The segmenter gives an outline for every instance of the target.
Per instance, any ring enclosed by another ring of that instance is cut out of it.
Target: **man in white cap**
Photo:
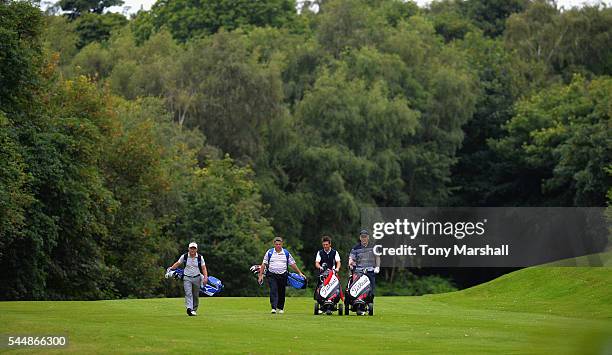
[[[186,311],[189,316],[196,316],[199,303],[199,297],[200,285],[208,283],[208,275],[206,265],[203,257],[197,253],[198,248],[197,243],[191,242],[188,249],[188,253],[183,254],[170,268],[174,270],[180,265],[184,265],[184,279],[183,277],[185,296],[185,303]]]

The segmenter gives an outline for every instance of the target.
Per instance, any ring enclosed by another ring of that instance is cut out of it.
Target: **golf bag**
[[[297,289],[304,289],[306,288],[308,283],[306,278],[301,277],[299,274],[295,273],[289,273],[288,276],[287,282],[287,286],[290,286]],[[250,272],[254,273],[252,274],[258,275],[260,268],[261,270],[261,265],[252,265],[250,268]]]
[[[224,286],[220,280],[213,276],[209,276],[207,283],[200,286],[200,295],[213,296],[219,294],[223,290]],[[173,278],[179,280],[183,280],[184,276],[184,269],[178,268],[173,270],[169,268],[166,271],[165,278]]]
[[[335,270],[329,269],[325,263],[322,265],[323,271],[319,277],[321,282],[315,291],[315,295],[314,314],[317,315],[323,312],[330,316],[335,311],[337,311],[339,316],[343,314],[342,304],[338,305],[340,300],[344,301],[344,297],[338,276]]]
[[[374,310],[373,299],[374,297],[371,283],[369,278],[366,273],[369,271],[373,271],[373,269],[357,269],[353,270],[348,283],[345,296],[345,315],[349,315],[350,311],[357,313],[357,315],[365,315],[367,313],[371,316]]]
[[[296,289],[305,289],[307,286],[307,279],[303,277],[296,273],[289,273],[288,276],[287,281],[287,285],[292,287]]]
[[[222,291],[224,287],[221,281],[215,277],[213,276],[208,276],[208,279],[206,284],[202,284],[200,288],[200,295],[214,296],[218,294]]]
[[[170,268],[169,267],[166,271],[165,278],[173,278],[178,280],[182,280],[184,276],[184,269],[180,268],[178,268],[173,270]]]

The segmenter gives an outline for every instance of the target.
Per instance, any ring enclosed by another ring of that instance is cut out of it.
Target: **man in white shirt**
[[[170,268],[173,270],[179,266],[184,264],[184,277],[183,277],[185,296],[185,303],[186,311],[189,316],[196,316],[199,303],[199,297],[200,285],[208,283],[208,275],[206,265],[203,257],[196,252],[198,247],[195,242],[191,242],[189,245],[188,253],[182,255]]]
[[[285,291],[287,283],[288,273],[288,267],[291,266],[300,276],[305,277],[297,266],[293,257],[287,250],[283,248],[283,239],[280,237],[274,237],[274,248],[268,250],[264,256],[262,264],[259,270],[258,282],[262,284],[265,269],[270,288],[270,295],[271,313],[284,313],[285,295]]]

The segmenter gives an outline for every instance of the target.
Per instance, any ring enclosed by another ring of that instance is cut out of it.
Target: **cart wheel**
[[[373,303],[368,303],[368,312],[369,316],[373,316],[374,312],[374,308]]]
[[[315,302],[314,309],[314,315],[318,315],[319,313],[319,306],[318,302]]]

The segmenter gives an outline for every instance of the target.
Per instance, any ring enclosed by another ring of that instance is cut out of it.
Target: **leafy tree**
[[[476,29],[480,29],[487,37],[493,38],[501,36],[504,32],[507,18],[516,13],[522,13],[528,6],[529,0],[467,0],[463,1],[449,0],[432,2],[429,11],[436,25],[436,30],[448,41],[455,38],[461,39],[467,33]]]
[[[272,125],[266,139],[270,147],[274,147],[258,166],[270,166],[270,171],[263,170],[262,183],[265,188],[265,200],[270,203],[274,223],[279,229],[302,235],[306,253],[314,252],[319,245],[319,238],[322,233],[331,233],[336,239],[338,246],[348,247],[352,241],[351,235],[357,227],[359,216],[359,206],[363,204],[373,204],[377,201],[401,201],[403,185],[401,178],[401,154],[402,142],[416,131],[418,113],[410,109],[406,101],[400,97],[388,98],[386,86],[381,81],[369,86],[362,80],[349,80],[346,67],[333,73],[326,71],[318,78],[312,90],[305,96],[296,109],[296,122],[287,121],[282,125]],[[302,229],[298,231],[292,223],[299,219]],[[280,192],[275,185],[281,188],[286,194]],[[285,131],[294,124],[294,129]],[[295,130],[300,133],[290,133]]]
[[[239,28],[272,26],[280,28],[289,25],[296,18],[296,4],[294,0],[269,0],[261,1],[239,0],[206,0],[202,1],[184,0],[172,1],[162,0],[155,3],[151,10],[150,15],[143,13],[138,15],[139,19],[135,24],[139,40],[140,42],[151,33],[151,28],[158,30],[164,27],[168,28],[175,39],[181,42],[185,42],[189,39],[203,35],[215,34],[221,27],[228,31]]]
[[[114,91],[128,98],[147,95],[155,96],[163,95],[169,110],[173,112],[175,121],[180,125],[192,128],[197,126],[208,138],[208,142],[234,157],[246,161],[253,159],[262,151],[261,134],[262,126],[282,115],[282,87],[280,75],[281,60],[262,60],[262,46],[253,46],[246,35],[239,31],[230,33],[222,31],[210,37],[192,41],[185,49],[178,46],[166,32],[160,31],[136,49],[127,32],[111,42],[108,50],[89,46],[82,51],[84,57],[76,56],[75,61],[83,62],[81,71],[103,72],[106,77],[111,72],[109,82]],[[118,58],[112,70],[107,69],[105,58]]]
[[[612,57],[610,46],[606,44],[610,36],[612,17],[612,9],[604,7],[592,6],[561,12],[551,3],[543,1],[534,1],[523,13],[511,15],[507,23],[507,30],[504,34],[507,45],[516,50],[523,60],[536,70],[542,70],[537,66],[543,66],[548,77],[560,76],[567,82],[571,81],[573,73],[581,73],[585,75],[598,74],[609,74],[612,67]]]
[[[78,53],[77,42],[79,39],[77,34],[75,31],[75,22],[70,21],[63,16],[45,16],[45,30],[42,35],[45,44],[48,50],[59,55],[59,63],[60,68],[67,66],[75,55]]]
[[[325,63],[329,62],[331,58],[314,38],[314,33],[310,32],[297,34],[287,29],[265,28],[255,28],[247,34],[245,43],[248,51],[252,52],[258,63],[269,67],[273,67],[280,72],[283,86],[284,100],[292,112],[305,93],[312,85],[316,79],[317,70]]]
[[[431,4],[428,17],[431,18],[437,33],[443,37],[446,42],[449,42],[456,39],[463,39],[468,32],[474,31],[476,27],[472,20],[465,16],[460,5],[463,2],[451,1],[436,1]]]
[[[110,37],[112,32],[121,28],[127,24],[128,20],[122,15],[114,13],[99,14],[89,13],[79,17],[79,19],[75,22],[76,26],[75,30],[79,37],[77,44],[77,48],[82,48],[92,42],[102,42],[108,40]]]
[[[43,241],[32,226],[38,222],[45,228],[41,214],[30,212],[36,207],[35,192],[30,186],[35,179],[30,168],[31,145],[37,126],[43,123],[38,114],[41,106],[37,94],[41,84],[42,48],[39,38],[42,22],[41,11],[24,2],[0,2],[0,131],[2,163],[0,163],[0,182],[2,210],[0,220],[0,261],[5,271],[0,278],[0,299],[11,299],[22,297],[30,298],[44,294],[44,255]],[[21,258],[25,257],[26,252],[29,258],[25,263]]]
[[[167,264],[169,258],[173,258],[177,247],[175,238],[167,230],[184,204],[183,193],[189,185],[191,170],[196,164],[196,153],[203,143],[201,136],[180,128],[173,124],[171,116],[165,111],[162,100],[149,98],[131,102],[114,99],[118,121],[114,126],[106,146],[103,164],[107,187],[119,203],[115,211],[113,221],[109,225],[109,235],[104,239],[105,263],[112,268],[110,279],[113,291],[118,296],[151,297],[161,286],[162,266]]]
[[[378,13],[373,12],[371,8],[362,0],[332,0],[324,4],[319,20],[317,31],[317,38],[320,44],[327,50],[337,58],[342,51],[348,48],[359,48],[366,45],[373,45],[383,39],[385,26],[384,18]]]
[[[70,76],[76,77],[83,75],[93,78],[103,78],[109,75],[112,70],[113,64],[113,59],[109,51],[99,43],[93,42],[83,48],[72,60],[71,67],[67,70]]]
[[[99,14],[99,15],[103,14],[104,9],[113,6],[118,6],[125,3],[121,0],[60,0],[59,5],[63,11],[68,12],[68,16],[71,20],[75,20],[80,16],[87,13]]]
[[[612,154],[612,147],[610,137],[610,117],[609,106],[612,81],[608,78],[601,78],[589,82],[577,75],[569,86],[557,85],[518,103],[515,116],[505,126],[506,136],[490,143],[500,153],[508,168],[498,183],[502,191],[513,191],[514,199],[508,199],[507,203],[535,205],[574,206],[604,206],[606,192],[611,182],[604,168],[609,165]]]
[[[164,255],[174,254],[176,240],[164,232],[182,205],[180,191],[185,191],[202,144],[201,136],[175,126],[164,112],[158,100],[127,105],[109,95],[83,76],[65,82],[56,74],[52,63],[43,62],[38,28],[41,18],[40,10],[24,3],[2,3],[0,9],[3,13],[0,33],[7,37],[0,67],[7,87],[16,89],[3,93],[0,120],[1,155],[0,176],[3,210],[0,216],[0,260],[5,268],[0,284],[0,299],[94,299],[121,296],[149,296],[160,290],[159,269],[150,267],[152,262],[158,265]],[[141,244],[146,248],[142,255],[152,257],[143,259],[133,253]],[[126,270],[138,270],[142,277],[131,273]],[[11,64],[13,72],[7,70]]]
[[[88,82],[80,81],[63,83],[51,81],[44,91],[49,93],[40,101],[31,101],[31,111],[21,111],[21,115],[31,115],[26,124],[17,115],[13,116],[17,135],[24,152],[24,171],[31,177],[28,186],[33,198],[26,212],[23,228],[5,247],[12,252],[2,260],[10,277],[2,281],[2,298],[53,298],[57,299],[76,298],[94,299],[107,296],[105,283],[106,275],[104,264],[100,262],[101,252],[99,241],[107,233],[106,224],[112,212],[115,201],[103,185],[103,179],[97,167],[104,128],[108,123],[107,116],[99,114],[104,110],[102,102]],[[47,102],[49,106],[42,106],[40,102]]]
[[[246,160],[252,159],[261,153],[262,146],[260,136],[261,129],[267,123],[277,118],[282,112],[282,89],[279,69],[272,65],[259,64],[256,57],[249,53],[245,37],[238,32],[234,33],[221,32],[211,37],[196,41],[191,45],[183,57],[178,59],[175,65],[178,75],[174,77],[175,85],[189,95],[194,95],[193,117],[189,123],[190,127],[199,126],[210,143],[234,157]]]
[[[53,118],[54,130],[42,134],[37,138],[48,146],[49,152],[40,151],[35,157],[36,175],[40,188],[38,197],[45,215],[53,221],[49,232],[44,232],[46,241],[50,244],[46,292],[48,298],[71,299],[77,298],[92,299],[108,297],[108,269],[104,263],[101,241],[108,235],[108,226],[116,207],[116,200],[104,184],[104,177],[98,166],[105,140],[112,122],[108,97],[99,91],[94,84],[81,77],[74,81],[57,82],[49,97],[49,115]]]
[[[501,138],[503,131],[502,127],[513,115],[513,106],[525,86],[514,70],[520,61],[516,56],[507,51],[499,39],[490,39],[477,32],[470,32],[462,42],[457,42],[458,47],[467,52],[470,64],[478,74],[478,81],[479,93],[474,114],[464,128],[465,138],[458,154],[458,164],[453,167],[453,184],[461,188],[453,196],[454,203],[463,206],[478,206],[491,204],[495,205],[501,203],[500,199],[493,201],[488,200],[488,194],[495,189],[496,183],[493,178],[497,163],[500,159],[487,143],[488,140]]]
[[[412,1],[390,0],[384,1],[369,1],[370,5],[374,7],[384,18],[388,24],[394,27],[398,25],[401,21],[406,20],[410,17],[418,14],[420,10],[416,2]]]
[[[136,43],[140,45],[150,38],[155,31],[155,27],[153,23],[152,12],[148,11],[139,10],[130,22],[130,28],[133,34]]]
[[[247,167],[241,168],[236,166],[228,156],[221,160],[209,160],[204,168],[197,170],[193,185],[188,190],[185,207],[178,216],[174,231],[183,246],[192,241],[196,241],[207,262],[209,273],[223,280],[228,295],[247,295],[257,292],[258,285],[247,270],[250,265],[261,262],[261,259],[274,236],[272,227],[263,215],[265,208],[261,201],[258,187],[253,178],[253,171]]]
[[[612,50],[607,43],[612,34],[612,8],[597,5],[591,6],[588,5],[581,8],[563,12],[562,16],[569,25],[568,33],[563,42],[563,49],[559,51],[554,65],[557,70],[561,71],[567,68],[565,75],[566,81],[572,80],[568,73],[587,70],[597,75],[612,75]]]
[[[10,120],[12,115],[27,107],[33,98],[39,83],[39,69],[42,65],[41,43],[39,38],[43,23],[41,14],[25,2],[12,2],[0,2],[0,53],[0,109],[9,115]]]
[[[27,188],[27,183],[31,180],[26,171],[26,166],[21,152],[22,148],[13,133],[11,127],[10,123],[5,115],[0,112],[0,260],[6,260],[7,256],[3,255],[9,251],[8,246],[12,243],[15,238],[23,237],[22,228],[25,226],[26,210],[32,201],[32,197]]]
[[[467,0],[459,3],[465,16],[470,19],[482,30],[484,34],[490,37],[497,37],[503,34],[506,20],[510,15],[523,12],[528,6],[529,0]]]
[[[178,46],[167,31],[161,31],[156,33],[147,41],[136,47],[131,31],[124,29],[121,33],[113,37],[108,46],[108,54],[115,59],[112,71],[108,77],[108,82],[113,92],[129,99],[147,96],[164,96],[168,109],[175,114],[175,119],[180,122],[182,117],[187,114],[190,107],[176,98],[176,90],[181,90],[174,85],[179,81],[177,77],[181,70],[176,64],[177,59],[184,57],[184,49]]]
[[[413,16],[407,21],[400,24],[395,32],[389,35],[381,46],[383,52],[395,54],[402,60],[406,68],[402,86],[406,97],[414,108],[421,113],[419,124],[416,134],[404,143],[408,148],[403,154],[402,178],[406,183],[411,205],[446,205],[451,192],[451,168],[456,162],[456,153],[462,143],[464,137],[462,127],[472,116],[477,95],[474,77],[467,63],[467,59],[461,51],[449,46],[445,46],[441,37],[437,35],[431,22],[421,16]]]

